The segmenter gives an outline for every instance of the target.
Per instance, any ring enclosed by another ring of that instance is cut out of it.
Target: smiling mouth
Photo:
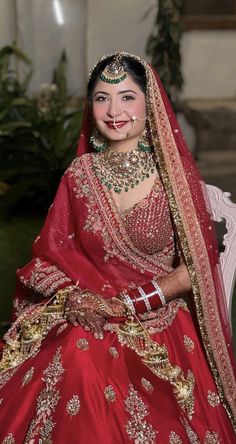
[[[127,121],[116,121],[114,124],[114,121],[108,121],[104,123],[111,129],[115,129],[114,130],[118,128],[119,129],[121,128],[129,122]]]

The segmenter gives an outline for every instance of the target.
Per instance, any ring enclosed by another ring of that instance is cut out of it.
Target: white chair
[[[215,186],[207,184],[208,195],[210,200],[213,216],[213,220],[220,223],[224,218],[227,231],[223,238],[223,244],[225,247],[224,251],[220,253],[220,262],[222,271],[228,310],[231,320],[232,306],[232,302],[235,282],[236,274],[236,204],[231,201],[230,198],[231,194],[228,192],[224,192],[219,188]]]

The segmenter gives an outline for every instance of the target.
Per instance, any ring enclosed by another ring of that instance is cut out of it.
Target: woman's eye
[[[123,95],[123,100],[127,101],[134,100],[135,100],[135,97],[130,95],[125,95],[124,97]]]
[[[103,96],[97,96],[95,99],[96,102],[99,102],[107,100],[107,97]]]

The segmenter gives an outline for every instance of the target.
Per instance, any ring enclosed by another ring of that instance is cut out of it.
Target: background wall
[[[88,70],[101,55],[118,50],[125,50],[133,52],[142,57],[146,57],[145,50],[146,43],[151,30],[156,11],[157,0],[121,0],[117,1],[103,0],[0,0],[0,46],[11,43],[16,35],[16,30],[14,14],[14,6],[17,14],[18,43],[33,60],[35,71],[30,88],[33,92],[38,90],[40,84],[51,81],[51,73],[58,60],[63,48],[65,48],[68,56],[68,77],[71,93],[82,94],[84,90]],[[191,31],[184,34],[182,41],[183,70],[185,82],[183,93],[183,98],[236,98],[236,30],[229,31],[217,30],[215,31]],[[59,4],[64,22],[59,25],[55,12],[55,3]]]

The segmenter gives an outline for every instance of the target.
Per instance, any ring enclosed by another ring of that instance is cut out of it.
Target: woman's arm
[[[190,290],[191,288],[191,283],[189,274],[186,265],[183,263],[173,271],[164,277],[158,278],[157,282],[161,289],[164,295],[167,302],[175,297],[180,295]]]
[[[177,268],[167,275],[156,280],[152,280],[144,285],[131,290],[126,291],[121,294],[121,298],[133,313],[143,313],[149,311],[158,309],[174,298],[190,290],[191,288],[191,283],[189,274],[185,264],[181,263]]]

